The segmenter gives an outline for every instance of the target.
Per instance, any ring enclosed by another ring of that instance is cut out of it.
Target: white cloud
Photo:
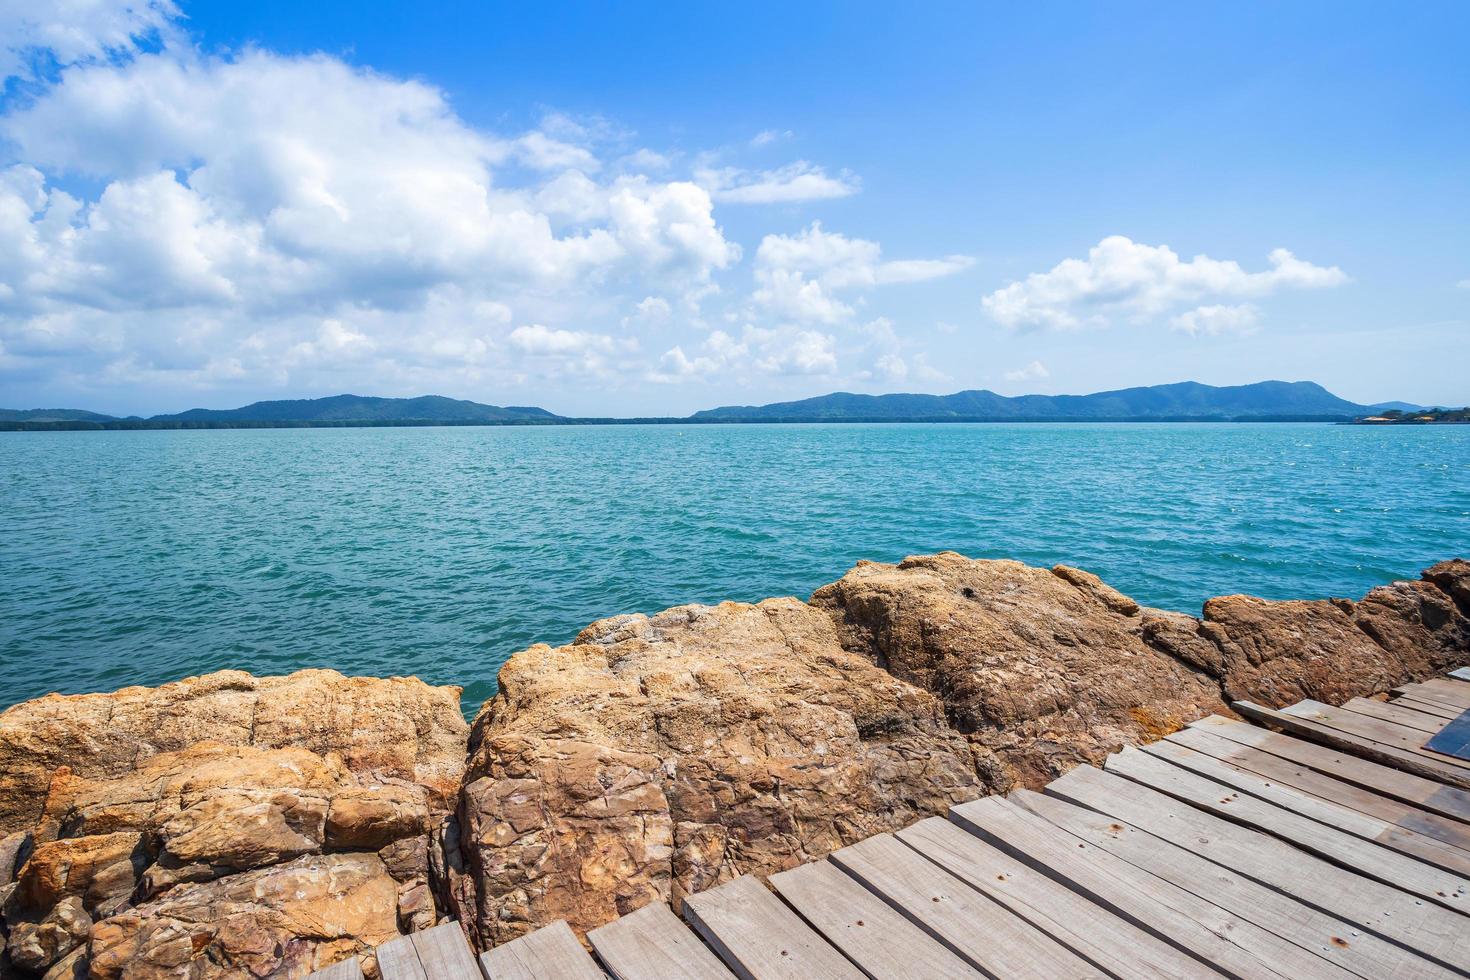
[[[672,317],[672,308],[670,303],[661,296],[647,296],[636,304],[633,313],[622,321],[624,327],[642,324],[654,325],[666,322]]]
[[[798,161],[775,170],[753,171],[730,167],[718,169],[700,169],[695,172],[695,180],[708,189],[713,199],[723,203],[749,204],[788,203],[839,198],[857,194],[861,185],[855,175],[845,170],[834,176],[828,175],[823,168],[804,161]]]
[[[1349,281],[1340,268],[1316,266],[1279,247],[1268,255],[1269,270],[1247,273],[1237,262],[1200,256],[1184,262],[1169,247],[1140,244],[1121,236],[1111,236],[1089,250],[1087,259],[1066,259],[1048,272],[1034,274],[984,296],[983,306],[992,317],[1005,326],[1069,328],[1104,324],[1115,318],[1145,319],[1206,298],[1257,297],[1288,288],[1326,288]]]
[[[1040,360],[1034,360],[1027,365],[1021,368],[1005,372],[1003,377],[1010,382],[1018,382],[1049,378],[1050,372]]]
[[[758,133],[749,141],[751,146],[757,148],[766,146],[776,142],[790,139],[794,137],[794,133],[789,130],[771,130],[767,129]]]
[[[168,0],[0,0],[0,82],[14,76],[30,79],[36,76],[35,68],[51,63],[62,67],[81,62],[128,56],[137,51],[139,40],[171,33],[179,9]]]
[[[510,347],[531,355],[553,357],[599,351],[608,352],[614,348],[612,337],[578,331],[548,328],[540,324],[518,326],[507,336]]]
[[[831,375],[837,371],[836,340],[833,336],[816,331],[790,327],[764,328],[746,324],[738,340],[723,330],[714,330],[690,356],[680,344],[672,347],[663,354],[657,367],[648,374],[648,380],[660,383],[670,383],[721,375],[724,379],[742,382],[757,376],[786,375]]]
[[[968,267],[972,260],[963,256],[951,256],[943,259],[883,261],[879,243],[824,231],[819,223],[814,223],[795,236],[766,235],[757,252],[755,270],[757,288],[752,297],[757,306],[785,319],[830,324],[841,322],[855,315],[854,307],[836,297],[839,292],[871,289],[882,285],[917,282],[949,275]]]
[[[1470,278],[1460,280],[1456,283],[1456,287],[1462,289],[1470,289]]]
[[[1251,304],[1234,305],[1206,305],[1172,317],[1169,322],[1171,329],[1192,335],[1247,334],[1255,331],[1259,323],[1259,311]]]

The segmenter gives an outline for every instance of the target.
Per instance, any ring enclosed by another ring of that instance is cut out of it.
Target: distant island
[[[884,422],[1227,422],[1312,421],[1387,424],[1466,421],[1465,410],[1427,409],[1405,401],[1363,405],[1344,400],[1313,382],[1266,381],[1253,384],[1220,387],[1191,382],[1123,389],[1083,395],[1027,395],[1008,397],[986,390],[969,390],[947,395],[911,394],[870,395],[838,392],[808,399],[755,406],[728,406],[701,411],[687,417],[597,418],[560,416],[540,407],[498,406],[437,396],[406,398],[369,397],[347,394],[314,399],[262,401],[231,410],[193,409],[175,414],[121,418],[78,409],[0,410],[0,431],[479,425],[696,424]]]
[[[1355,420],[1356,424],[1380,425],[1466,424],[1470,424],[1470,406],[1457,409],[1437,408],[1382,409],[1377,414]]]

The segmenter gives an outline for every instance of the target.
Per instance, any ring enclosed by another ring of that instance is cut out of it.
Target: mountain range
[[[313,399],[263,401],[229,410],[198,409],[147,418],[121,418],[75,409],[0,410],[0,429],[87,429],[333,426],[635,423],[845,422],[862,421],[1145,421],[1350,420],[1390,409],[1415,410],[1421,407],[1404,401],[1364,405],[1350,402],[1311,382],[1266,381],[1248,385],[1220,387],[1191,382],[1114,390],[1085,395],[1027,395],[1008,397],[986,390],[967,390],[948,395],[910,394],[869,395],[840,392],[802,400],[755,406],[728,406],[698,412],[686,418],[592,419],[559,416],[539,407],[503,407],[437,396],[389,398],[342,395]]]

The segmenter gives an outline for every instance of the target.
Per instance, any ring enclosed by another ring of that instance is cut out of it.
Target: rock
[[[0,838],[0,887],[14,881],[16,871],[22,866],[29,855],[33,841],[30,831],[19,831]]]
[[[66,897],[79,897],[88,912],[106,914],[127,900],[147,862],[142,835],[137,833],[120,832],[109,834],[52,841],[38,845],[21,871],[13,901],[27,914],[39,919]]]
[[[43,976],[43,980],[84,980],[88,977],[89,965],[88,948],[84,945],[75,949],[50,967]]]
[[[70,896],[57,903],[40,923],[20,923],[11,929],[7,949],[11,962],[37,973],[44,972],[59,960],[87,942],[93,924],[79,897]]]
[[[458,706],[459,688],[431,687],[414,678],[347,678],[334,671],[306,670],[283,677],[257,678],[239,671],[223,671],[153,688],[129,687],[111,694],[42,697],[0,712],[0,834],[34,827],[56,772],[65,766],[73,777],[95,780],[126,775],[153,754],[182,751],[207,741],[232,746],[303,749],[322,757],[333,755],[358,776],[404,780],[424,787],[436,812],[449,809],[463,769],[466,727]]]
[[[1077,763],[1100,763],[1120,746],[1153,740],[1205,714],[1223,709],[1217,684],[1192,662],[1145,642],[1145,624],[1183,630],[1184,623],[1153,611],[1143,616],[1140,606],[1088,573],[1062,566],[1050,571],[1011,561],[980,561],[945,553],[906,559],[898,565],[861,563],[837,582],[817,590],[810,602],[833,617],[845,648],[940,697],[952,726],[1000,762],[986,782],[999,791],[1018,784],[1038,788]]]
[[[378,784],[344,789],[333,796],[326,823],[326,845],[335,849],[377,849],[401,838],[424,834],[428,829],[430,814],[422,792],[414,787]]]
[[[459,846],[472,886],[462,911],[481,945],[497,944],[560,917],[582,931],[653,901],[673,900],[747,872],[772,873],[881,831],[896,829],[984,791],[970,747],[946,723],[937,699],[841,648],[830,618],[795,599],[773,599],[754,605],[683,606],[649,617],[625,616],[592,624],[568,647],[535,646],[512,657],[500,671],[500,693],[477,717],[461,806]]]
[[[1452,559],[1435,565],[1423,572],[1423,579],[1437,586],[1454,600],[1463,614],[1470,616],[1470,561],[1463,559]]]
[[[373,854],[313,855],[206,883],[181,885],[161,897],[97,923],[92,930],[90,973],[95,980],[147,980],[166,977],[187,977],[195,980],[231,976],[302,976],[325,965],[364,952],[398,934],[396,916],[396,885],[382,861]]]

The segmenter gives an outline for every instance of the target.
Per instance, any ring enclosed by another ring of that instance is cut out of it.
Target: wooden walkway
[[[1151,746],[1123,749],[1100,768],[1076,768],[1039,792],[978,799],[892,834],[882,834],[761,882],[751,874],[685,899],[682,920],[666,905],[651,905],[590,932],[591,954],[560,921],[474,958],[455,922],[391,941],[376,951],[385,980],[656,980],[896,978],[1063,978],[1108,977],[1420,978],[1470,976],[1470,761],[1423,748],[1428,740],[1470,709],[1470,669],[1396,690],[1390,702],[1356,699],[1339,708],[1308,701],[1279,712],[1244,702],[1233,706],[1254,725],[1210,716]],[[326,980],[357,980],[362,976],[353,960],[316,973]]]

